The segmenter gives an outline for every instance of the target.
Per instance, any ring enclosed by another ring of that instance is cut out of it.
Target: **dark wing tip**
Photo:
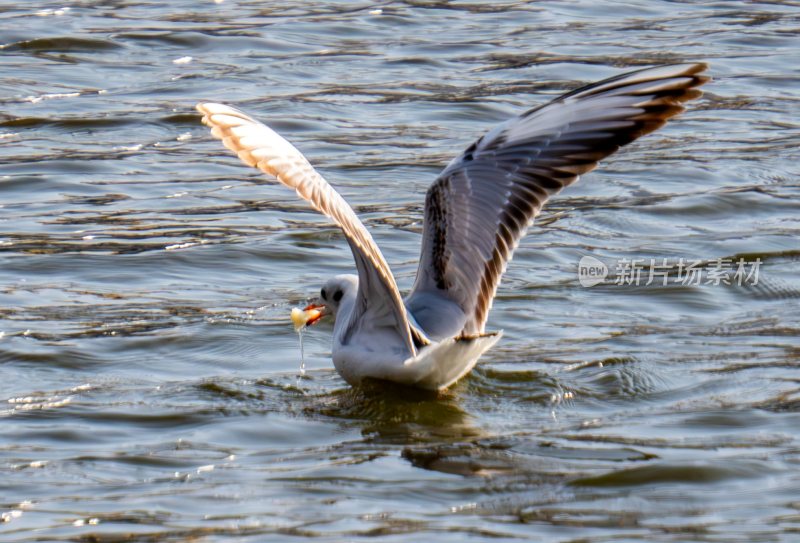
[[[686,93],[686,89],[694,89],[710,81],[711,77],[707,75],[698,75],[708,69],[708,65],[702,61],[698,63],[670,64],[651,67],[625,73],[583,86],[567,93],[556,99],[560,101],[572,98],[589,96],[604,93],[620,88],[628,87],[636,84],[653,83],[661,81],[687,79],[683,84],[675,83],[677,87],[682,88],[684,92],[675,94],[686,98],[680,101],[686,101],[700,96],[700,94]],[[647,93],[644,89],[641,93]]]
[[[697,62],[689,65],[692,67],[687,71],[688,74],[693,75],[703,72],[709,69],[709,65],[705,62]],[[702,76],[708,79],[711,77],[706,76]]]

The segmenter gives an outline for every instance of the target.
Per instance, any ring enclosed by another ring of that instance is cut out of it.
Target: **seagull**
[[[319,299],[305,309],[316,309],[312,323],[327,314],[334,317],[332,356],[335,369],[348,384],[357,385],[366,379],[384,380],[429,390],[444,390],[471,371],[480,357],[502,337],[502,331],[486,332],[485,325],[499,282],[520,240],[546,201],[621,147],[657,129],[685,109],[682,103],[701,97],[699,87],[711,79],[701,74],[708,68],[703,62],[656,66],[622,74],[577,89],[504,122],[475,141],[447,165],[427,190],[419,267],[413,287],[404,299],[388,264],[372,236],[351,207],[294,146],[270,128],[233,107],[216,103],[201,103],[196,106],[211,133],[248,165],[255,167],[290,188],[341,229],[352,252],[358,275],[337,275],[322,286]]]

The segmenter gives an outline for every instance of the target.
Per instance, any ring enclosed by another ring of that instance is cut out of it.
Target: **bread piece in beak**
[[[302,310],[298,308],[293,308],[291,312],[291,319],[294,325],[296,331],[298,331],[305,327],[311,326],[320,320],[324,316],[330,313],[330,310],[324,304],[316,303],[311,303]]]

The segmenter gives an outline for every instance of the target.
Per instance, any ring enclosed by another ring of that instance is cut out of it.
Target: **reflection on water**
[[[799,529],[800,345],[798,214],[796,8],[791,2],[690,4],[665,3],[295,2],[287,5],[227,0],[220,2],[50,2],[1,6],[0,199],[0,536],[3,541],[284,541],[288,535],[338,541],[355,537],[463,541],[464,537],[561,541],[789,541]],[[300,377],[300,352],[287,315],[316,294],[324,278],[353,269],[343,236],[290,193],[238,164],[201,127],[192,106],[199,100],[227,101],[250,110],[293,141],[343,193],[370,227],[405,289],[415,275],[425,188],[442,166],[474,138],[504,119],[580,84],[657,62],[709,61],[715,81],[678,121],[622,151],[550,203],[514,256],[488,325],[506,333],[470,377],[442,395],[372,384],[351,389],[335,374],[330,361],[330,323],[317,325],[303,336],[307,373]],[[579,285],[576,263],[587,254],[606,262],[634,259],[761,261],[759,285]]]

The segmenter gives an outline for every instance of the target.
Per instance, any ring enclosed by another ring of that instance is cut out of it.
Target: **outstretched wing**
[[[427,342],[409,323],[405,308],[392,273],[381,252],[368,231],[353,210],[335,189],[318,173],[295,147],[271,129],[236,109],[225,105],[213,103],[201,103],[196,107],[203,116],[202,122],[211,128],[212,135],[218,138],[244,162],[274,177],[283,184],[294,189],[299,196],[310,203],[313,208],[330,218],[341,228],[352,250],[359,276],[359,289],[352,324],[369,311],[370,319],[381,320],[387,317],[393,318],[398,332],[403,338],[412,356],[416,354],[415,341],[423,344]]]
[[[684,110],[682,103],[699,97],[702,93],[696,88],[710,79],[699,74],[708,68],[704,63],[663,66],[631,72],[580,88],[502,124],[478,140],[446,167],[429,189],[426,196],[423,239],[419,269],[412,292],[406,300],[407,306],[423,329],[434,337],[444,318],[454,321],[452,307],[458,307],[463,314],[458,324],[463,335],[482,333],[499,281],[519,241],[547,199],[597,166],[599,161],[630,142],[663,126],[667,120]]]

